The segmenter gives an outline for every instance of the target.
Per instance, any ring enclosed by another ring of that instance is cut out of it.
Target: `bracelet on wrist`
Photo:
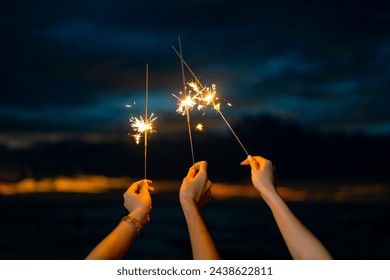
[[[139,234],[144,225],[144,224],[137,220],[137,219],[130,215],[125,215],[121,220],[121,222],[125,221],[126,222],[135,228],[135,229],[138,235]]]

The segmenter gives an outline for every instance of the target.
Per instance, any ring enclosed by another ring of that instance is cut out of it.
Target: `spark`
[[[141,115],[139,118],[135,117],[131,117],[130,120],[131,126],[136,133],[135,135],[131,135],[135,138],[136,143],[139,144],[142,137],[142,134],[146,132],[151,133],[155,132],[153,125],[153,122],[158,118],[154,116],[153,112],[148,119],[144,120],[144,119]]]
[[[195,129],[198,131],[203,131],[203,124],[200,123],[196,125]]]
[[[246,154],[246,155],[250,155],[249,154],[244,146],[231,126],[222,112],[220,106],[220,102],[216,103],[218,99],[216,95],[216,85],[212,83],[211,89],[208,87],[204,87],[204,91],[206,92],[206,95],[200,99],[206,103],[206,106],[212,104],[214,109],[218,112],[238,142]]]
[[[186,106],[184,107],[186,116],[188,132],[190,143],[192,159],[192,163],[195,164],[195,159],[193,143],[192,138],[191,125],[190,114],[188,106]],[[186,100],[190,94],[189,92],[188,96],[186,90],[185,75],[185,71],[184,65],[182,59],[181,61],[181,66],[182,82],[184,95],[186,96]],[[179,35],[178,37],[179,47],[180,52],[180,56],[183,57],[182,47],[181,43],[181,39]],[[184,112],[181,114],[184,115]],[[190,100],[186,101],[189,102]]]
[[[148,137],[148,133],[152,134],[155,130],[154,131],[153,122],[158,118],[152,113],[149,117],[148,108],[148,91],[149,85],[148,70],[149,68],[147,63],[146,66],[146,78],[145,101],[145,112],[144,117],[140,116],[139,118],[131,116],[129,120],[132,129],[134,130],[135,134],[128,134],[135,139],[136,144],[140,143],[143,135],[144,145],[144,178],[146,181],[147,175],[147,157]],[[129,103],[126,107],[133,107]],[[133,101],[133,105],[137,104]]]
[[[182,99],[177,96],[173,94],[172,95],[179,100],[178,105],[178,107],[176,111],[177,112],[183,115],[183,116],[187,114],[187,110],[188,111],[192,110],[195,105],[197,104],[196,99],[197,99],[197,95],[191,96],[191,93],[189,93],[186,97]]]
[[[135,139],[136,144],[139,144],[141,140],[142,134],[139,133],[137,134],[131,136]]]
[[[187,69],[195,80],[195,83],[188,83],[194,90],[196,92],[200,95],[199,99],[206,103],[206,105],[198,106],[198,108],[204,108],[208,105],[212,104],[214,109],[218,112],[242,148],[248,157],[249,154],[229,123],[226,118],[221,111],[219,102],[217,103],[218,98],[216,96],[216,86],[214,83],[211,88],[204,87],[198,78],[189,66],[183,59],[182,53],[177,52],[177,50],[172,46],[174,51],[179,57],[181,61],[182,65],[186,66]]]
[[[199,100],[198,110],[205,110],[207,106],[211,104],[216,111],[220,111],[220,102],[217,102],[218,98],[216,95],[216,85],[214,84],[213,83],[211,87],[203,87],[202,89],[196,84],[197,83],[191,82],[187,84],[196,92],[197,99]]]

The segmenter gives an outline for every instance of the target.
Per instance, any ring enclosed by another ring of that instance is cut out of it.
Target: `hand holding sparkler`
[[[124,206],[129,212],[128,216],[131,216],[137,220],[143,225],[147,224],[150,220],[149,214],[152,208],[152,202],[150,194],[151,191],[155,191],[151,180],[147,180],[143,179],[133,183],[123,195],[124,199]]]
[[[179,195],[181,204],[186,220],[191,242],[192,253],[194,259],[199,259],[203,260],[208,259],[219,259],[219,255],[217,251],[213,240],[202,218],[199,208],[208,201],[208,199],[211,193],[211,182],[207,176],[207,162],[202,161],[196,163],[191,167],[183,181],[181,186]]]
[[[271,161],[259,156],[248,156],[247,159],[242,162],[241,165],[250,165],[252,181],[254,186],[260,193],[264,200],[270,208],[280,231],[291,254],[294,259],[311,260],[320,260],[333,259],[328,251],[315,235],[308,230],[292,212],[282,198],[277,192],[275,188],[275,178],[274,169]]]
[[[184,179],[181,186],[179,195],[182,205],[187,203],[197,205],[195,206],[199,207],[203,206],[208,200],[210,196],[212,183],[207,177],[207,161],[202,161],[194,164],[189,170],[187,175]]]
[[[274,169],[271,161],[259,156],[255,156],[253,157],[249,155],[246,160],[242,161],[240,165],[250,165],[251,169],[251,176],[254,187],[258,190],[261,195],[265,200],[276,193],[275,182],[276,177],[274,173]]]
[[[152,208],[152,200],[149,192],[154,190],[151,180],[139,180],[141,181],[134,182],[123,195],[125,208],[129,211],[129,214],[123,217],[121,221],[102,241],[100,241],[88,255],[85,259],[102,260],[106,260],[121,259],[126,253],[133,243],[142,227],[150,221],[150,212]]]

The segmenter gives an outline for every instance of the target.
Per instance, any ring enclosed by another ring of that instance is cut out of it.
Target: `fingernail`
[[[250,155],[247,156],[249,157],[247,157],[249,161],[250,161],[254,158]]]

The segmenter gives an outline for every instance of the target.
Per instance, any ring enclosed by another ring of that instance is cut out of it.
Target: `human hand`
[[[208,200],[211,194],[211,188],[212,184],[207,175],[207,161],[201,161],[194,164],[189,170],[187,176],[183,180],[180,190],[179,195],[182,206],[190,204],[200,207],[204,205]]]
[[[154,190],[154,188],[152,185],[152,181],[144,179],[133,183],[127,190],[124,194],[124,206],[129,212],[132,216],[142,223],[145,224],[149,222],[150,218],[149,214],[152,208],[152,202],[150,192]]]
[[[258,156],[253,156],[253,157],[249,155],[245,161],[241,162],[241,165],[250,165],[251,169],[251,176],[252,182],[254,186],[260,193],[263,198],[267,197],[268,195],[276,193],[275,184],[275,177],[272,162],[262,157]]]

